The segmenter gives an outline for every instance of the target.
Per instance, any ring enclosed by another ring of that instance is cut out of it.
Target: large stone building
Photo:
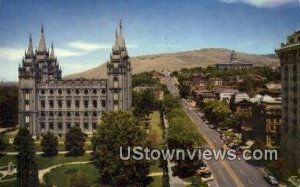
[[[19,125],[28,127],[32,135],[38,135],[42,133],[50,131],[57,134],[65,134],[70,127],[75,126],[79,126],[85,134],[91,134],[94,128],[95,129],[103,111],[120,110],[127,110],[131,109],[131,65],[122,32],[122,25],[120,21],[120,28],[116,33],[116,39],[112,49],[109,62],[107,62],[107,79],[98,79],[88,80],[84,79],[72,80],[63,80],[61,76],[62,72],[57,59],[54,53],[54,49],[52,44],[51,51],[47,50],[43,26],[41,29],[41,34],[37,49],[34,52],[31,36],[30,36],[28,48],[22,61],[22,65],[19,66]]]
[[[282,96],[282,115],[283,127],[281,133],[281,152],[282,154],[288,162],[288,166],[295,171],[300,168],[300,30],[287,37],[287,43],[282,43],[280,48],[276,50],[276,52],[280,60],[281,68]]]
[[[229,62],[215,64],[216,68],[221,69],[251,69],[253,66],[253,64],[244,62],[240,62],[238,59],[236,52],[233,50],[231,54]]]

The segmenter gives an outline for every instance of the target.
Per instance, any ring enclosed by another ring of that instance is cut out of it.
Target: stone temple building
[[[250,63],[240,62],[238,59],[236,52],[233,50],[230,56],[230,58],[229,62],[221,63],[219,63],[215,65],[217,69],[251,69],[253,66],[254,65]]]
[[[84,79],[70,80],[62,80],[62,71],[55,55],[53,46],[52,44],[50,52],[46,46],[43,26],[42,25],[40,38],[37,49],[33,50],[32,38],[30,36],[28,48],[19,67],[19,125],[27,127],[33,136],[50,131],[56,134],[64,134],[73,126],[79,126],[85,134],[92,134],[93,129],[95,129],[103,111],[122,110],[130,110],[132,98],[131,91],[131,65],[122,31],[122,24],[120,20],[120,26],[116,33],[115,43],[112,48],[110,59],[107,63],[107,79],[96,79],[88,80]]]
[[[281,107],[282,111],[282,120],[281,143],[281,153],[287,161],[288,167],[293,171],[297,171],[300,167],[300,30],[287,37],[287,42],[281,44],[280,48],[275,50],[279,58],[281,67],[282,105]]]

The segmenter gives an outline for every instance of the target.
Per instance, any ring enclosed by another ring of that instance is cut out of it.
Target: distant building
[[[282,118],[283,126],[281,134],[282,134],[281,145],[281,153],[287,161],[288,167],[294,171],[300,168],[300,30],[287,37],[287,43],[282,43],[280,48],[275,50],[279,58],[281,66],[281,73],[282,95]]]
[[[215,92],[217,98],[222,101],[227,101],[229,103],[233,95],[234,95],[240,91],[233,89],[227,89],[219,88],[221,89],[216,89]]]
[[[200,91],[196,90],[194,91],[193,92],[194,98],[196,98],[196,102],[198,106],[203,106],[203,104],[209,101],[213,101],[217,99],[217,98],[214,92],[212,91],[206,90],[202,90]]]
[[[164,98],[164,92],[160,90],[156,90],[155,92],[154,90],[154,96],[156,100],[163,100]]]
[[[270,148],[279,147],[280,145],[280,138],[281,116],[281,100],[266,95],[259,98],[258,97],[260,96],[256,96],[256,100],[252,100],[256,102],[253,104],[252,113],[253,134],[255,135],[256,139],[258,139],[262,141],[266,144],[266,146]]]
[[[231,100],[230,105],[231,110],[235,113],[243,115],[244,118],[241,122],[240,120],[240,125],[241,129],[248,131],[252,130],[252,107],[253,103],[250,101],[250,97],[245,93],[236,93]]]
[[[124,39],[122,33],[122,26],[120,21],[120,27],[116,34],[116,40],[110,56],[110,60],[107,64],[107,79],[100,79],[88,80],[84,79],[72,80],[63,80],[61,76],[62,72],[54,52],[53,44],[51,51],[48,50],[46,45],[43,26],[41,29],[41,35],[37,49],[34,52],[31,35],[29,41],[29,45],[21,64],[19,68],[19,125],[28,128],[31,134],[35,136],[49,131],[58,134],[64,134],[73,126],[78,126],[85,134],[91,134],[96,127],[103,111],[122,110],[131,110],[131,65]]]
[[[251,69],[253,66],[254,65],[250,63],[246,63],[238,61],[237,55],[235,51],[233,50],[231,54],[229,62],[215,64],[216,68],[221,69]]]

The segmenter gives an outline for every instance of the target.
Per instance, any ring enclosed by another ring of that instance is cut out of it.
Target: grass
[[[5,156],[0,156],[0,166],[8,166],[8,163],[12,161],[15,163],[15,155],[3,155]]]
[[[16,180],[12,180],[14,181],[0,182],[0,187],[17,187],[17,183]]]
[[[47,180],[51,183],[52,183],[58,187],[63,187],[68,186],[70,178],[75,172],[80,171],[86,174],[90,182],[91,186],[97,186],[98,182],[99,173],[96,167],[92,164],[84,164],[82,165],[71,165],[59,167],[54,169],[49,173],[44,176],[44,180],[46,181]]]
[[[151,187],[162,187],[162,176],[156,176],[152,177],[153,181],[148,185],[146,186]]]
[[[161,145],[163,142],[163,134],[161,124],[160,117],[160,113],[158,111],[154,111],[154,112],[150,114],[149,134],[150,138],[155,145]]]
[[[64,155],[60,154],[54,157],[44,157],[41,155],[37,155],[37,159],[39,167],[39,169],[44,169],[54,165],[61,164],[69,162],[85,161],[89,161],[91,159],[91,155],[90,154],[86,154],[82,156],[76,157],[67,157]]]
[[[157,161],[152,161],[154,162],[150,165],[150,169],[148,170],[150,170],[150,174],[153,173],[159,172],[163,172],[161,167],[160,166],[160,160],[155,160]]]
[[[60,154],[54,157],[43,157],[43,155],[36,155],[36,157],[39,167],[39,169],[44,169],[54,165],[70,162],[81,161],[88,161],[91,159],[91,155],[90,154],[86,154],[82,156],[78,157],[67,157],[64,155]],[[0,166],[4,166],[8,165],[9,162],[12,161],[15,163],[15,155],[6,155],[1,157],[0,158]]]

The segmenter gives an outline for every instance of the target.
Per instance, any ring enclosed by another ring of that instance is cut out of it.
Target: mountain
[[[131,59],[133,74],[142,72],[155,70],[156,71],[168,70],[172,71],[182,69],[180,68],[204,67],[218,63],[227,62],[229,61],[231,50],[226,49],[214,48],[208,48],[206,49],[169,53],[131,57]],[[259,55],[243,53],[236,52],[238,58],[240,62],[251,63],[257,66],[270,65],[275,64],[279,64],[279,60],[275,58],[275,55]],[[93,78],[106,78],[106,64],[102,64],[102,65],[86,71],[78,73],[65,76],[64,79],[74,79],[83,77],[88,79]]]

